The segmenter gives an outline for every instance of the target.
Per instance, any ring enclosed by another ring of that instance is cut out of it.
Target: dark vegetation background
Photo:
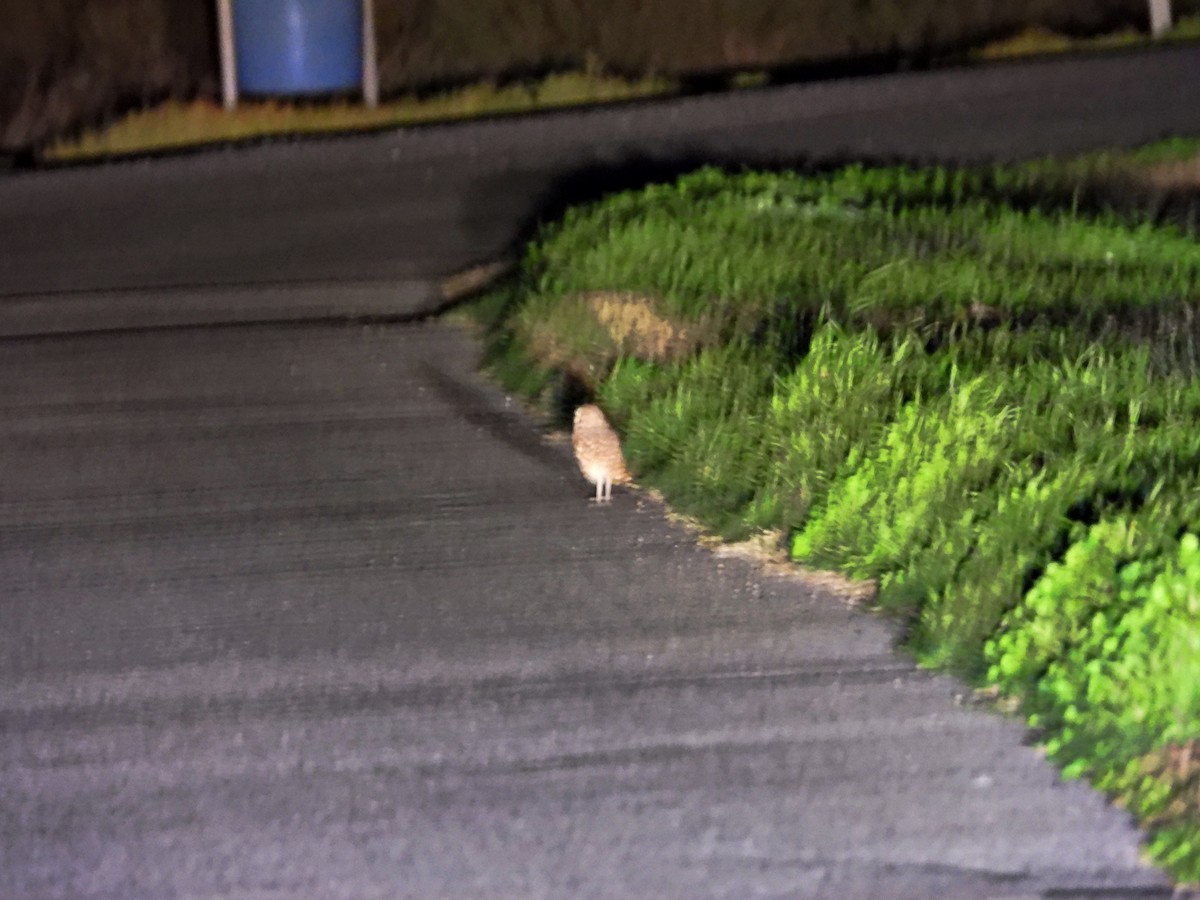
[[[376,0],[382,89],[385,95],[441,87],[474,80],[520,78],[559,68],[598,66],[614,73],[671,75],[696,80],[734,70],[814,67],[836,61],[873,66],[913,65],[1035,24],[1078,36],[1125,26],[1145,27],[1147,0]],[[0,0],[0,150],[19,151],[139,105],[171,98],[216,97],[218,87],[214,0]],[[1175,0],[1177,14],[1200,9],[1200,0]]]

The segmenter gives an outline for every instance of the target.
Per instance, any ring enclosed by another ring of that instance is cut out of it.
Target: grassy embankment
[[[555,408],[565,392],[593,395],[618,423],[636,478],[727,539],[773,534],[798,563],[877,581],[876,604],[907,622],[907,646],[923,664],[954,671],[1020,709],[1068,776],[1085,776],[1134,811],[1151,832],[1149,853],[1182,880],[1200,881],[1200,341],[1200,244],[1175,227],[1153,224],[1133,205],[1103,208],[1104,193],[1076,187],[1077,170],[1050,164],[982,171],[851,169],[821,175],[701,173],[573,210],[529,245],[517,273],[473,307],[489,334],[490,365],[506,384]],[[1086,168],[1111,174],[1124,163],[1093,158]]]
[[[682,80],[677,76],[624,77],[608,73],[594,57],[584,70],[556,73],[534,81],[500,83],[485,81],[446,91],[422,94],[408,93],[371,110],[348,100],[328,102],[248,101],[229,113],[212,100],[170,101],[131,112],[111,123],[47,145],[39,155],[46,161],[61,162],[283,135],[351,131],[610,102],[680,93]],[[1148,41],[1146,35],[1130,28],[1091,38],[1072,38],[1044,28],[1031,28],[1000,41],[985,44],[965,55],[969,59],[990,59],[1088,49],[1106,49]],[[773,76],[766,68],[731,72],[724,83],[733,88],[769,85]],[[1181,19],[1167,38],[1186,40],[1200,37],[1200,16]]]

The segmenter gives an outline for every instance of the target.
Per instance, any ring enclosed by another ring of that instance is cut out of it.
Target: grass
[[[1200,600],[1200,317],[1200,244],[1175,225],[1155,223],[1136,202],[1108,203],[1096,183],[1079,183],[1080,171],[1099,172],[1095,161],[976,170],[851,168],[814,175],[705,171],[570,211],[529,245],[517,274],[480,301],[475,313],[488,328],[491,366],[501,379],[556,409],[589,395],[619,424],[636,477],[728,539],[778,532],[796,562],[877,582],[876,603],[905,621],[908,648],[923,662],[1014,698],[1067,775],[1085,775],[1137,813],[1151,832],[1150,852],[1181,880],[1200,881]]]
[[[969,54],[972,58],[990,60],[1075,51],[1104,50],[1135,46],[1147,42],[1147,37],[1145,33],[1132,28],[1126,28],[1092,37],[1074,38],[1047,28],[1034,26],[1022,30],[1006,38],[988,43]],[[1182,16],[1175,21],[1172,27],[1160,40],[1173,41],[1195,40],[1200,37],[1200,15]]]
[[[50,145],[40,154],[45,160],[58,162],[281,135],[347,131],[505,114],[583,104],[603,103],[667,94],[677,90],[676,82],[662,78],[628,79],[589,72],[570,72],[551,75],[534,83],[501,85],[481,83],[427,96],[408,96],[370,109],[356,102],[308,103],[277,101],[247,101],[230,113],[212,101],[172,102],[129,114],[110,126],[89,130],[75,138]]]

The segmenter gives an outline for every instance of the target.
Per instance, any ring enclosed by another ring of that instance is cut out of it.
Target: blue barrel
[[[362,6],[360,0],[233,0],[233,16],[238,83],[240,90],[254,94],[305,95],[332,93],[351,90],[359,86],[362,78]]]

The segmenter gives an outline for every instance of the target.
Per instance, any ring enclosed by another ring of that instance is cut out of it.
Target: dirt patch
[[[1171,190],[1189,190],[1200,189],[1200,155],[1188,159],[1171,161],[1152,165],[1146,168],[1139,178],[1142,182],[1156,189]]]
[[[456,302],[473,296],[492,286],[516,267],[512,260],[500,260],[471,267],[456,273],[442,280],[439,286],[439,294],[442,300]]]
[[[581,299],[607,332],[619,353],[652,362],[665,363],[684,357],[695,349],[695,336],[692,330],[661,315],[655,309],[655,303],[651,298],[631,293],[613,292],[599,292],[586,295]]]

